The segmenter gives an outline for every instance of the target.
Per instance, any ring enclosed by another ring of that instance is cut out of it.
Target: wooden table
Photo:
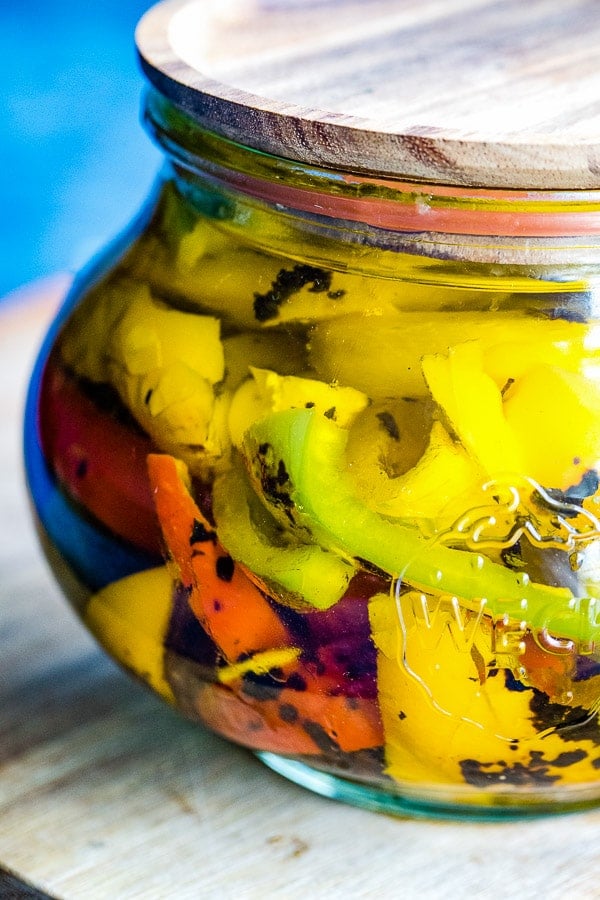
[[[36,286],[19,300],[0,304],[0,407],[4,422],[0,438],[0,865],[17,877],[0,876],[0,898],[39,896],[37,892],[16,887],[18,877],[64,900],[159,900],[195,898],[345,898],[495,898],[600,897],[600,811],[498,825],[393,819],[313,796],[267,770],[251,755],[186,722],[126,676],[96,646],[60,596],[43,559],[30,522],[20,459],[20,423],[26,381],[38,344],[65,284],[61,278]]]

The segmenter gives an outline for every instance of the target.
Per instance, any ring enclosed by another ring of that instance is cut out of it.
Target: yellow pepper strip
[[[142,679],[166,700],[171,703],[175,702],[172,690],[165,677],[163,661],[164,653],[164,643],[172,607],[173,579],[165,565],[128,576],[110,584],[92,596],[84,614],[86,624],[104,647],[115,659]]]
[[[414,781],[468,783],[488,791],[514,784],[533,786],[588,782],[596,776],[598,760],[596,709],[591,705],[585,731],[581,719],[577,730],[560,728],[573,709],[580,712],[583,695],[551,704],[528,683],[522,647],[515,644],[511,656],[500,661],[498,642],[489,619],[451,603],[439,595],[410,592],[397,596],[378,593],[368,603],[373,640],[377,648],[378,697],[385,738],[386,773],[401,784]],[[588,691],[588,698],[597,699],[596,683]],[[576,693],[581,685],[570,683]]]
[[[214,317],[186,312],[168,306],[154,297],[146,285],[126,278],[103,286],[89,296],[67,325],[61,339],[60,349],[63,360],[79,374],[96,382],[110,382],[134,417],[159,448],[185,460],[195,473],[202,474],[205,468],[219,463],[230,447],[226,424],[226,416],[231,394],[225,391],[216,397],[215,386],[223,380],[225,373],[224,351],[220,336],[220,321]]]
[[[589,377],[547,365],[539,365],[528,372],[507,391],[504,409],[506,420],[520,444],[525,458],[525,472],[544,486],[564,490],[579,483],[589,469],[600,470],[600,385]]]
[[[484,371],[482,346],[476,342],[469,342],[452,347],[447,356],[425,356],[422,362],[423,371],[433,397],[443,409],[465,448],[479,463],[489,475],[507,472],[523,473],[524,469],[522,447],[504,416],[501,391],[489,375]]]
[[[404,474],[394,479],[390,479],[390,496],[375,506],[376,511],[385,516],[416,520],[428,519],[435,523],[437,529],[450,525],[465,510],[481,504],[483,499],[481,488],[486,479],[480,467],[471,459],[462,446],[453,442],[440,422],[433,422],[429,445],[417,464]]]
[[[266,675],[275,668],[284,668],[298,660],[302,652],[300,648],[290,647],[256,653],[241,662],[236,663],[217,669],[217,676],[220,683],[229,684],[237,680],[247,673],[251,673],[259,675]]]

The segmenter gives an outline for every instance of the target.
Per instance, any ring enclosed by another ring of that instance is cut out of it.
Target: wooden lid
[[[600,0],[168,0],[152,8],[141,21],[135,34],[142,66],[150,81],[206,128],[260,150],[296,160],[351,171],[374,172],[427,182],[522,189],[585,189],[600,188]]]

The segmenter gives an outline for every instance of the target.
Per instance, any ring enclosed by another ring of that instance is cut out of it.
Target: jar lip
[[[394,0],[373,1],[367,17],[358,0],[337,0],[334,12],[330,2],[303,4],[269,0],[167,0],[148,10],[137,27],[136,40],[141,66],[149,81],[205,128],[260,151],[291,158],[299,162],[431,183],[528,190],[600,189],[600,145],[597,96],[600,23],[594,0],[576,0],[567,11],[562,0],[547,0],[532,4],[499,4],[494,0],[467,0],[455,6],[427,0],[405,10]],[[298,51],[281,25],[289,14],[289,30],[298,26]],[[302,66],[312,66],[313,73],[303,81]]]
[[[145,125],[159,145],[184,169],[215,179],[224,186],[252,198],[290,210],[400,233],[427,233],[506,238],[575,238],[600,236],[600,190],[533,190],[471,187],[421,183],[396,177],[347,172],[299,162],[259,151],[207,130],[160,93],[151,88],[146,94],[144,113]]]
[[[581,196],[567,198],[563,192],[558,196],[547,192],[537,197],[518,191],[491,191],[454,188],[450,194],[444,186],[413,184],[391,180],[385,183],[386,190],[396,192],[396,198],[374,197],[355,198],[270,182],[247,175],[230,172],[228,179],[229,184],[256,199],[278,204],[303,212],[315,212],[324,217],[354,222],[398,232],[429,232],[460,235],[511,237],[552,237],[600,235],[600,191],[589,197],[589,209],[556,211],[556,205],[563,200],[566,208],[573,199],[579,205],[584,205]],[[379,179],[344,177],[351,184],[358,184],[362,189],[379,184]],[[456,200],[455,206],[444,203],[449,198]]]

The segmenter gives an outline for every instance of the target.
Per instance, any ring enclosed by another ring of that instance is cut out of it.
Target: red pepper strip
[[[262,699],[244,693],[243,683],[238,682],[234,688],[217,685],[204,685],[196,700],[196,707],[204,723],[226,737],[253,748],[292,754],[317,754],[321,752],[352,752],[381,746],[384,740],[379,711],[375,700],[324,693],[321,676],[310,675],[301,663],[294,672],[296,682],[304,682],[303,690],[282,687],[275,697]]]
[[[104,410],[83,392],[77,380],[63,370],[53,361],[49,361],[43,375],[40,404],[40,436],[44,454],[57,479],[65,490],[114,533],[137,546],[160,557],[161,537],[152,500],[146,467],[146,455],[154,449],[150,439],[117,420],[111,412]]]
[[[249,655],[262,650],[289,647],[292,643],[287,630],[265,597],[246,576],[218,542],[216,532],[200,510],[188,490],[181,472],[182,464],[167,454],[149,454],[148,459],[148,470],[158,516],[166,545],[179,570],[181,580],[190,593],[189,601],[191,610],[229,662],[235,662],[242,655]]]
[[[242,698],[228,688],[221,685],[207,683],[202,685],[195,701],[196,708],[203,723],[214,731],[226,738],[246,747],[291,755],[315,755],[319,750],[313,739],[295,724],[286,723],[280,719],[272,722],[270,717],[265,715],[265,707],[273,701],[259,701]]]
[[[288,718],[297,716],[298,724],[318,741],[324,737],[345,752],[350,752],[383,745],[383,731],[379,711],[375,700],[337,694],[333,695],[327,693],[328,677],[310,674],[305,667],[299,667],[298,671],[306,685],[306,689],[301,691],[284,687],[278,698],[277,716],[281,718],[282,708]]]

